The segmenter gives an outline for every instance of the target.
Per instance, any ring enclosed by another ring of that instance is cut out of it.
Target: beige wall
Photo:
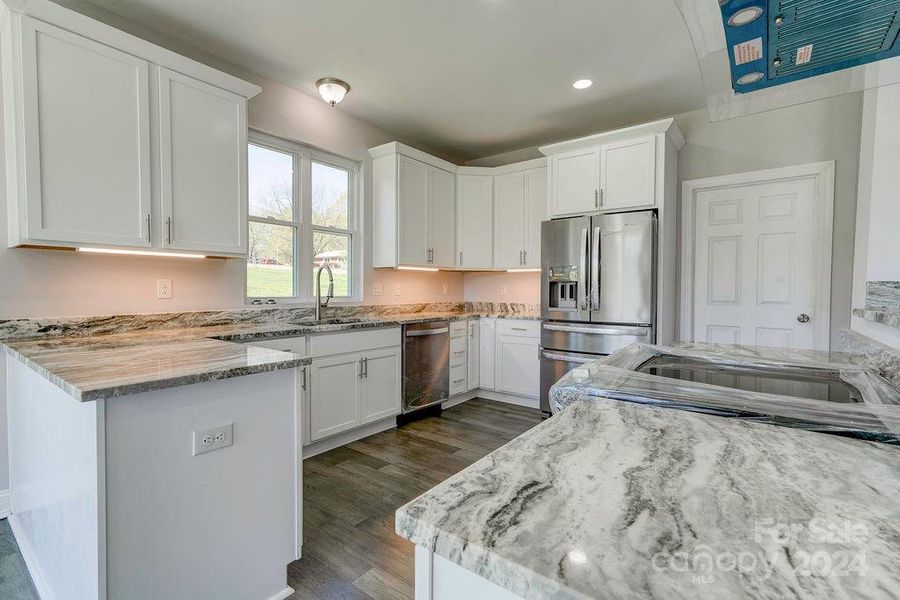
[[[509,303],[539,304],[540,300],[540,273],[530,272],[515,273],[503,272],[480,272],[478,273],[466,273],[465,278],[465,300],[473,302],[486,301]],[[504,285],[506,293],[502,294]]]

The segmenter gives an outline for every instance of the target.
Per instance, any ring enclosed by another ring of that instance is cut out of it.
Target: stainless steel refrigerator
[[[541,409],[547,416],[550,412],[549,389],[562,375],[581,364],[589,362],[634,342],[655,343],[656,307],[656,214],[652,211],[576,217],[547,221],[542,224],[542,273],[541,277],[542,317],[541,342]]]

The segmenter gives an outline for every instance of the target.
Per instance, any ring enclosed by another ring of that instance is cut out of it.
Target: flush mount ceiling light
[[[349,84],[342,80],[330,77],[325,77],[316,81],[316,85],[321,97],[333,107],[338,103],[342,101],[345,96],[350,90]]]
[[[738,78],[736,82],[737,84],[744,85],[754,83],[762,79],[764,75],[762,72],[757,72],[748,73]]]
[[[592,86],[593,82],[589,79],[579,79],[572,84],[573,88],[580,90],[586,89]]]
[[[753,22],[763,14],[763,9],[758,6],[750,6],[737,11],[730,16],[727,21],[728,25],[735,27],[743,26]]]

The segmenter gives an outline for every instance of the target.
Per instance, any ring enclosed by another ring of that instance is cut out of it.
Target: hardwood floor
[[[413,599],[413,545],[394,534],[394,512],[399,507],[540,422],[540,411],[476,398],[444,411],[442,417],[431,417],[402,427],[377,434],[304,461],[304,535],[303,558],[288,565],[288,584],[296,590],[291,600],[372,599]]]

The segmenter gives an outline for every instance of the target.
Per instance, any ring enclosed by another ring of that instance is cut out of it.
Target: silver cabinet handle
[[[460,351],[454,351],[455,356],[456,355],[465,354],[466,352],[466,350],[462,350]]]
[[[523,263],[522,261],[523,266],[527,264],[527,250],[523,250]]]
[[[359,364],[358,377],[361,378],[363,377],[363,360],[361,357],[359,360]]]
[[[167,244],[171,244],[172,242],[172,217],[170,216],[171,217],[167,217]]]
[[[461,251],[459,251],[459,265],[462,266],[463,262],[463,252]]]
[[[147,223],[147,238],[148,244],[152,244],[151,233],[151,216],[148,212],[146,219]]]
[[[599,208],[600,203],[599,202],[599,189],[595,189],[595,208]]]
[[[304,392],[307,388],[307,378],[306,367],[302,367],[301,370],[301,388]]]
[[[368,358],[366,357],[364,358],[363,359],[363,377],[367,378],[368,376]]]
[[[527,331],[527,328],[521,327],[511,327],[512,330],[517,331]]]
[[[444,327],[442,328],[429,329],[421,330],[412,330],[406,332],[406,337],[416,337],[437,335],[446,333],[450,332],[448,327]]]
[[[461,379],[455,380],[454,379],[453,384],[456,384],[461,383],[465,381],[465,378]]]

